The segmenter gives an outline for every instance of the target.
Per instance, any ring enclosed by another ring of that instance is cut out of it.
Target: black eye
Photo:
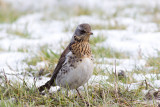
[[[84,34],[86,32],[84,30],[80,30],[80,34]]]

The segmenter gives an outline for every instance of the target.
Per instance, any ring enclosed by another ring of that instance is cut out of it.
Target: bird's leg
[[[76,89],[77,92],[81,99],[83,99],[83,98],[80,94],[78,89]]]
[[[81,95],[79,91],[78,90],[77,88],[76,90],[77,92],[80,97],[84,102],[84,104],[85,102],[88,107],[89,105],[90,104],[86,101],[84,99]]]

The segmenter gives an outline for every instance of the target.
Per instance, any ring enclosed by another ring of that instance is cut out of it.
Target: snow
[[[107,80],[108,78],[108,76],[98,75],[97,76],[93,75],[90,79],[88,83],[90,84],[103,82]]]
[[[99,68],[103,70],[105,71],[103,72],[108,72],[110,73],[115,72],[115,60],[116,62],[116,70],[119,71],[123,70],[124,71],[131,72],[136,68],[140,68],[144,66],[145,66],[146,63],[145,60],[141,59],[142,60],[132,59],[116,59],[106,58],[102,58],[104,59],[99,59],[98,62],[105,62],[103,63],[107,62],[112,64],[95,64],[95,67]]]
[[[54,51],[58,53],[61,52],[62,48],[59,44],[68,43],[72,37],[73,31],[78,24],[83,23],[88,23],[94,25],[98,24],[104,26],[115,26],[115,29],[93,29],[93,33],[96,35],[101,34],[107,38],[104,42],[99,44],[99,46],[109,47],[118,51],[129,54],[130,58],[126,59],[105,58],[101,58],[96,62],[103,62],[105,64],[99,63],[94,66],[104,70],[104,73],[110,72],[111,73],[115,71],[115,59],[116,61],[116,70],[119,71],[123,70],[129,72],[129,73],[133,72],[135,68],[139,68],[143,67],[146,68],[146,74],[140,74],[134,73],[132,77],[138,81],[142,81],[146,79],[150,80],[154,78],[153,84],[156,87],[160,87],[160,81],[155,78],[157,74],[147,74],[147,70],[149,70],[149,67],[145,67],[146,63],[146,57],[151,56],[157,56],[157,50],[160,50],[160,25],[152,20],[156,19],[154,18],[160,19],[160,12],[154,13],[154,12],[159,5],[160,7],[160,0],[136,0],[132,1],[128,0],[116,0],[116,2],[111,0],[85,0],[77,1],[71,0],[67,1],[63,0],[60,1],[56,0],[26,0],[17,0],[16,2],[13,0],[3,0],[8,3],[9,3],[16,9],[20,11],[27,12],[33,11],[32,13],[28,13],[19,17],[16,21],[12,23],[8,23],[0,24],[0,50],[1,48],[5,51],[0,52],[0,75],[3,75],[4,70],[9,80],[22,81],[16,77],[18,76],[10,75],[9,74],[19,74],[21,79],[25,77],[20,73],[25,72],[25,68],[29,65],[27,65],[23,62],[24,59],[29,58],[34,54],[38,52],[41,46],[48,45]],[[69,16],[60,14],[66,11],[62,12],[61,8],[64,7],[72,12],[72,8],[75,9],[79,6],[81,6],[91,10],[92,14],[91,15]],[[92,85],[102,81],[107,83],[108,76],[97,75],[93,75],[89,81],[89,83],[93,83]],[[26,32],[29,34],[29,38],[24,38],[12,33],[7,32],[12,31]],[[43,76],[42,80],[37,80],[36,85],[39,86],[45,83],[50,78]],[[136,89],[138,83],[134,83],[132,84],[122,84],[126,87],[130,87],[130,89]],[[31,86],[34,82],[34,77],[27,77],[26,75],[25,79]],[[52,13],[58,17],[64,16],[63,19],[58,19],[54,17],[48,18],[50,13]],[[29,53],[19,52],[17,50],[23,48],[29,49]],[[40,68],[45,66],[45,62],[39,62],[36,67]],[[95,11],[102,11],[103,13],[99,15]],[[116,28],[118,26],[124,26],[124,29]],[[56,91],[59,87],[57,88],[52,88],[51,91]],[[64,31],[67,27],[70,31]]]
[[[144,55],[145,57],[148,56],[156,56],[157,50],[160,50],[160,47],[158,47],[160,44],[159,39],[160,41],[160,35],[159,37],[160,33],[159,32],[153,33],[139,33],[137,34],[129,33],[125,31],[108,31],[107,37],[108,37],[107,41],[101,45],[108,47],[109,46],[110,46],[117,50],[124,52],[128,52],[131,56],[136,57],[138,57],[139,53],[140,52],[141,52],[140,54]],[[119,35],[120,34],[122,35]]]
[[[20,69],[24,69],[26,65],[21,62],[21,61],[27,57],[27,54],[15,52],[10,52],[8,53],[0,53],[0,71],[3,71],[4,69],[5,73],[11,73],[11,72],[15,73],[15,71],[13,71],[10,69],[8,68],[12,68],[16,70],[17,67],[20,71]]]
[[[160,86],[160,80],[156,80],[153,82],[154,86],[159,88]]]
[[[132,90],[137,89],[140,84],[141,83],[137,83],[127,84],[118,83],[120,84],[125,88],[129,90],[129,91]]]
[[[157,78],[158,77],[160,77],[160,74],[153,74],[149,73],[151,74],[133,74],[133,78],[137,80],[138,81],[146,80],[150,79],[154,79],[153,80]]]

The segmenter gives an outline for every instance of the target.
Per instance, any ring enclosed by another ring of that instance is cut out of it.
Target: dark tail
[[[52,79],[51,79],[48,81],[43,85],[38,88],[39,91],[41,92],[45,90],[46,89],[48,89],[49,90],[51,86],[55,86],[56,85],[52,83],[54,83]]]

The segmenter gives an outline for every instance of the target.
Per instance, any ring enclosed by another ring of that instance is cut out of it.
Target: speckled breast
[[[88,81],[92,74],[94,66],[93,68],[93,59],[92,57],[88,57],[80,58],[77,57],[71,52],[70,51],[66,57],[66,60],[61,69],[57,75],[56,82],[57,85],[63,87],[71,89],[75,89],[84,84]]]

